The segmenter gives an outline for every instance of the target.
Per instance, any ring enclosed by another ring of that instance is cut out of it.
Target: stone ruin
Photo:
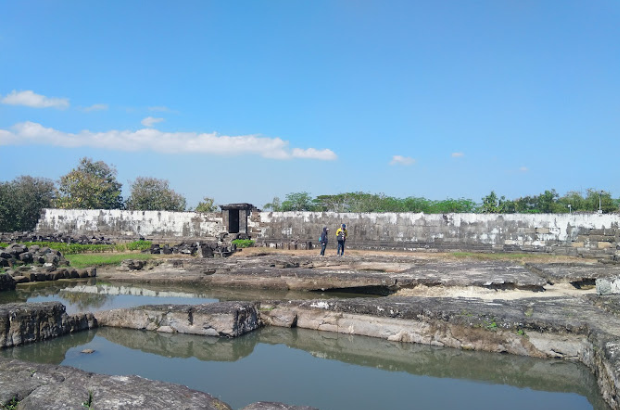
[[[35,232],[15,232],[11,233],[0,233],[0,243],[13,243],[36,242],[48,242],[72,244],[93,245],[112,245],[115,243],[108,238],[105,238],[101,236],[90,236],[82,235],[77,237],[66,235],[63,233],[55,233],[47,235],[42,235]]]
[[[29,247],[21,244],[14,243],[5,248],[0,247],[0,266],[3,270],[3,274],[0,274],[0,290],[7,290],[14,289],[17,283],[66,279],[96,277],[96,268],[82,269],[69,268],[69,263],[64,257],[61,252],[48,247],[41,247],[37,245],[33,245]]]

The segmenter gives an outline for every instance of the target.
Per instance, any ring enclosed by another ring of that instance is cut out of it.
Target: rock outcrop
[[[16,303],[0,305],[0,348],[11,347],[27,343],[31,343],[57,337],[62,335],[96,327],[97,325],[93,315],[89,313],[83,314],[68,315],[64,305],[58,302],[45,302],[43,303]]]
[[[169,333],[181,333],[222,337],[237,337],[257,329],[260,325],[259,315],[254,303],[248,302],[224,302],[220,303],[197,305],[151,305],[128,309],[119,309],[95,313],[99,326],[120,327],[155,331]]]
[[[0,276],[0,291],[15,289],[15,285],[18,283],[64,279],[96,277],[96,268],[81,269],[77,269],[69,267],[69,263],[59,251],[46,247],[41,247],[37,245],[28,246],[21,244],[14,243],[5,248],[0,248],[0,269],[4,270]]]
[[[149,380],[138,376],[112,376],[89,373],[70,367],[25,362],[14,360],[0,359],[0,404],[5,405],[18,402],[20,410],[37,410],[80,409],[89,408],[101,410],[112,409],[125,409],[164,410],[175,409],[232,410],[230,406],[208,394],[170,383]]]

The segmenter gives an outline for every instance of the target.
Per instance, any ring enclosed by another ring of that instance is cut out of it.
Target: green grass
[[[96,266],[119,266],[123,260],[130,259],[135,259],[146,260],[153,259],[155,255],[138,253],[125,253],[123,254],[74,254],[66,255],[65,258],[69,261],[71,266],[77,268],[82,268]]]

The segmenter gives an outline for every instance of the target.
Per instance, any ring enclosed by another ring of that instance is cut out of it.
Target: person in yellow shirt
[[[346,224],[343,223],[340,228],[336,231],[337,243],[338,244],[337,249],[337,255],[339,256],[343,256],[344,254],[346,238],[348,233],[346,228]]]

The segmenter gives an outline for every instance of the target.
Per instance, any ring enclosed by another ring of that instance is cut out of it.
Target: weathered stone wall
[[[141,236],[155,238],[186,237],[213,237],[222,232],[226,231],[223,221],[222,213],[173,212],[167,211],[138,211],[112,210],[44,209],[36,228],[37,232],[44,234],[59,232],[72,235],[99,235],[115,237],[132,237]]]
[[[266,246],[288,248],[294,247],[301,249],[316,246],[323,226],[330,227],[330,248],[336,246],[335,232],[341,223],[346,223],[348,231],[347,247],[358,249],[384,249],[407,250],[425,249],[448,250],[527,252],[543,252],[613,259],[615,257],[620,237],[620,214],[434,214],[412,213],[368,213],[262,212],[250,220],[254,237]]]
[[[81,313],[73,315],[67,315],[65,306],[58,302],[45,302],[43,303],[12,303],[0,305],[0,348],[16,346],[28,343],[37,342],[82,330],[98,327],[92,313]]]
[[[259,245],[289,249],[304,249],[316,247],[323,225],[330,228],[330,249],[336,246],[335,232],[340,223],[346,223],[348,230],[347,247],[352,249],[445,250],[525,252],[542,252],[608,259],[619,257],[617,248],[620,243],[620,214],[444,214],[396,213],[270,212],[250,212],[245,226],[245,210],[240,219],[241,226]],[[142,236],[152,238],[190,237],[194,238],[215,237],[227,231],[227,211],[214,213],[102,210],[72,210],[44,209],[36,231],[43,233],[62,232],[72,235],[103,235],[117,237],[131,237]]]

